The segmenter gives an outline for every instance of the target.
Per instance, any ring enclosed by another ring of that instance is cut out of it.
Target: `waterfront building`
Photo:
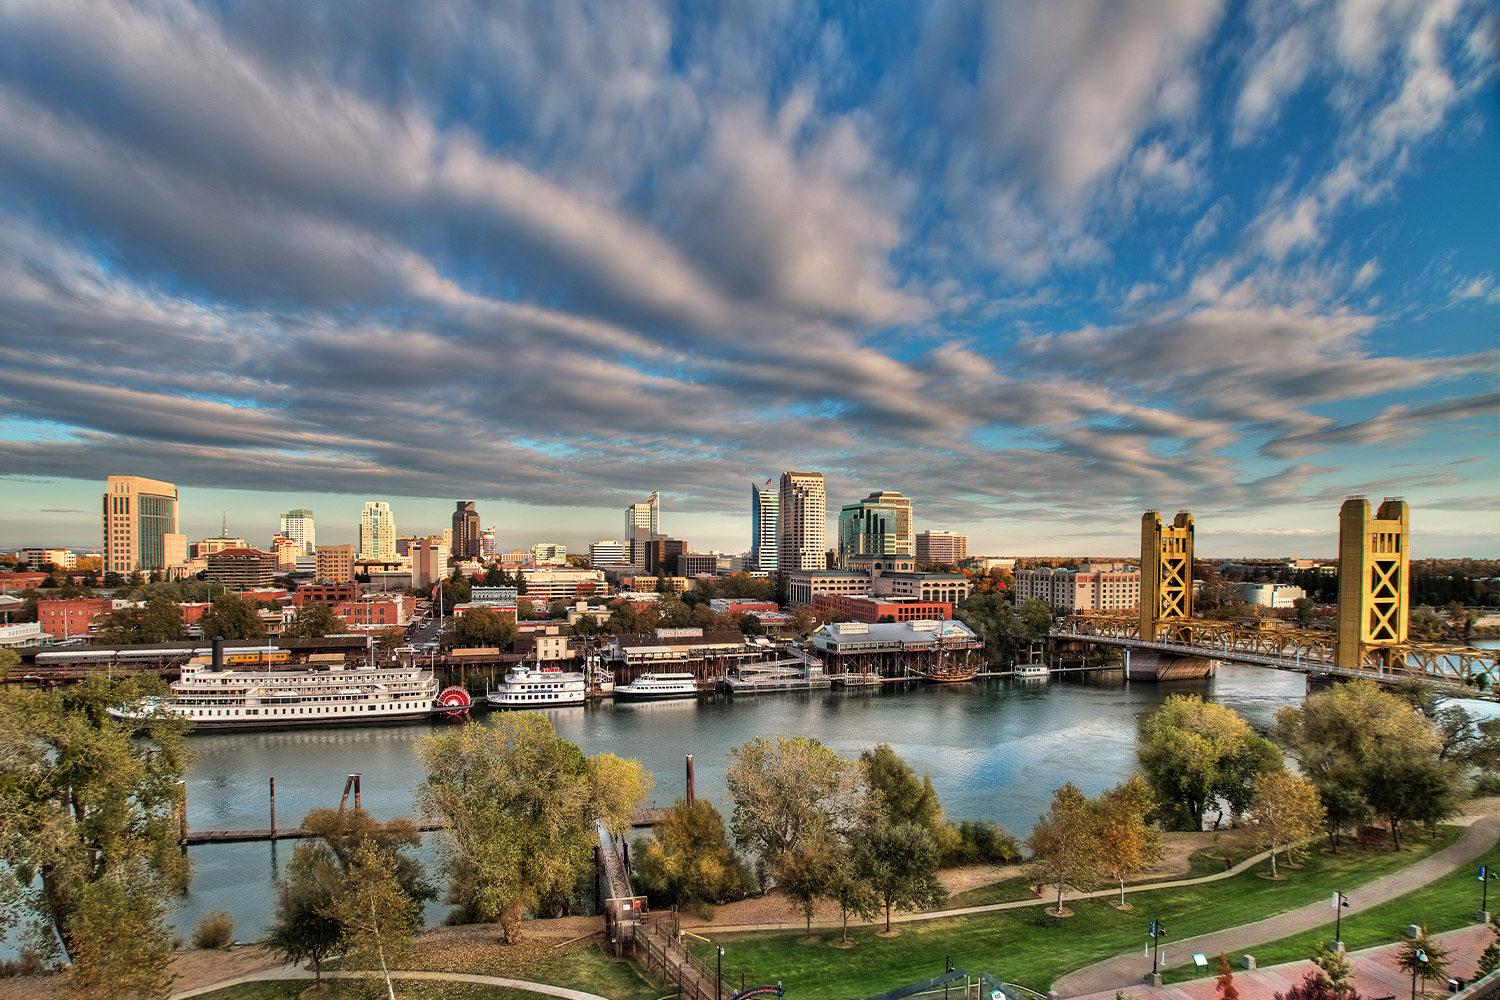
[[[480,519],[475,508],[475,501],[457,501],[455,511],[452,516],[450,551],[453,557],[460,560],[478,559],[482,554],[480,540]]]
[[[977,634],[962,622],[955,620],[934,621],[926,620],[891,623],[840,622],[823,625],[810,636],[807,645],[823,662],[827,673],[833,676],[852,674],[887,677],[905,676],[910,672],[927,673],[960,662],[978,660],[984,646]]]
[[[914,550],[912,511],[910,499],[895,491],[875,491],[861,501],[843,506],[838,520],[837,563],[839,568],[848,569],[852,558],[874,556],[913,556]]]
[[[310,509],[296,508],[280,515],[280,534],[298,543],[302,549],[302,554],[309,555],[315,554],[317,549],[315,534],[314,514]]]
[[[772,480],[767,480],[764,487],[752,484],[752,512],[750,566],[760,572],[775,572],[778,565],[778,531],[780,502],[779,493],[771,488]]]
[[[178,491],[174,484],[133,476],[108,476],[105,491],[101,496],[103,571],[124,574],[136,572],[165,571],[170,564],[186,562],[186,539],[178,533]]]
[[[205,572],[208,579],[220,581],[229,590],[241,591],[266,586],[273,581],[277,571],[277,560],[273,553],[250,547],[223,549],[205,556],[207,565]]]
[[[1019,604],[1030,598],[1040,599],[1059,611],[1077,612],[1139,609],[1142,578],[1139,567],[1107,563],[1084,563],[1076,570],[1047,568],[1018,570],[1015,574],[1015,601]]]
[[[53,637],[43,631],[40,622],[28,622],[0,625],[0,649],[19,649],[44,645]]]
[[[396,538],[393,513],[387,502],[370,501],[365,504],[361,517],[359,532],[359,560],[394,561],[397,555],[395,544]]]
[[[915,542],[915,556],[919,564],[940,563],[958,566],[967,558],[967,535],[944,530],[930,530],[916,534]]]
[[[413,539],[409,545],[409,553],[411,564],[412,586],[423,589],[431,588],[434,583],[448,576],[449,553],[446,546],[438,536],[430,536],[425,538]]]
[[[869,574],[845,570],[815,569],[785,573],[788,590],[788,603],[792,605],[811,605],[817,594],[847,594],[864,595],[869,593],[871,582]]]
[[[353,545],[326,545],[317,547],[316,558],[315,580],[320,583],[349,583],[355,580],[354,564],[355,558],[355,550]]]
[[[822,473],[786,471],[781,475],[779,489],[777,571],[789,573],[824,570],[827,528],[825,487]]]

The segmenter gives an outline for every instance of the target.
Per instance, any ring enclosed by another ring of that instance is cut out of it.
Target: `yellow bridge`
[[[1495,697],[1500,683],[1500,651],[1409,641],[1407,586],[1409,571],[1407,503],[1397,498],[1386,498],[1374,513],[1363,497],[1351,497],[1340,507],[1340,549],[1339,612],[1335,630],[1309,629],[1269,620],[1214,621],[1194,617],[1192,575],[1195,525],[1191,514],[1183,510],[1167,525],[1156,510],[1146,512],[1142,519],[1141,598],[1138,613],[1074,614],[1060,621],[1051,631],[1054,638],[1262,665],[1314,674],[1370,678],[1387,683],[1412,678]]]

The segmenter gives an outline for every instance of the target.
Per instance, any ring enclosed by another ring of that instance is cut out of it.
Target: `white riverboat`
[[[567,672],[559,670],[543,670],[519,666],[506,673],[502,687],[487,693],[486,701],[492,708],[509,709],[513,708],[524,709],[552,706],[584,704],[587,693],[584,673],[578,672]]]
[[[109,708],[109,714],[120,719],[137,719],[157,713],[171,713],[187,719],[201,730],[276,728],[310,725],[392,723],[427,718],[432,714],[439,686],[432,673],[413,667],[320,665],[315,667],[215,670],[212,657],[195,657],[182,667],[180,678],[171,684],[172,700],[148,699],[134,705]]]
[[[650,673],[641,675],[625,685],[615,687],[614,696],[617,700],[660,700],[696,697],[699,691],[693,673]]]
[[[1050,676],[1050,669],[1046,664],[1033,662],[1025,664],[1018,664],[1014,667],[1013,676],[1020,680],[1047,680]]]

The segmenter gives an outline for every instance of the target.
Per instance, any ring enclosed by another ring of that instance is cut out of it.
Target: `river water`
[[[1301,674],[1227,664],[1216,678],[1161,684],[1124,681],[1119,675],[1039,682],[1000,680],[945,686],[889,685],[882,689],[706,698],[699,701],[604,705],[546,711],[560,734],[590,754],[605,752],[638,759],[655,775],[654,801],[664,806],[685,792],[685,754],[694,754],[696,794],[714,800],[729,819],[724,778],[729,750],[754,737],[814,736],[847,758],[884,741],[921,774],[930,775],[948,819],[991,819],[1022,838],[1049,803],[1053,789],[1070,780],[1091,796],[1127,777],[1134,765],[1136,723],[1174,693],[1196,693],[1234,708],[1258,729],[1268,728],[1277,707],[1301,702],[1305,681]],[[252,829],[269,825],[269,779],[275,777],[278,826],[292,826],[313,806],[337,807],[347,774],[360,772],[364,807],[379,819],[412,813],[412,789],[423,779],[412,749],[418,739],[448,723],[192,736],[190,742],[198,757],[187,778],[189,824],[195,829]],[[195,874],[190,892],[170,918],[185,937],[203,913],[223,909],[234,915],[237,939],[254,939],[274,916],[274,879],[290,857],[295,841],[277,843],[207,845],[190,848]],[[436,857],[433,834],[419,853],[430,866]],[[435,922],[445,909],[435,903],[427,917]]]

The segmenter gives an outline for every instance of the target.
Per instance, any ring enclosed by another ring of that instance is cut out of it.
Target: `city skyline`
[[[764,5],[749,16],[635,0],[584,11],[563,0],[522,15],[456,0],[437,18],[415,5],[366,22],[319,2],[268,7],[66,1],[7,5],[0,68],[0,355],[0,545],[96,546],[99,482],[126,473],[176,484],[185,535],[215,534],[222,515],[263,547],[281,510],[316,510],[319,541],[349,542],[365,500],[389,501],[402,534],[442,531],[456,497],[472,497],[506,549],[545,538],[577,550],[620,533],[619,510],[658,490],[674,536],[702,550],[746,551],[750,508],[742,486],[797,468],[822,472],[830,509],[886,489],[911,497],[918,526],[967,534],[971,553],[1125,554],[1142,510],[1193,510],[1204,550],[1230,555],[1334,554],[1337,506],[1346,495],[1403,496],[1411,506],[1413,556],[1500,555],[1500,290],[1495,219],[1500,216],[1500,26],[1483,0],[1293,2],[1190,0],[1059,5],[963,0],[937,5]]]

